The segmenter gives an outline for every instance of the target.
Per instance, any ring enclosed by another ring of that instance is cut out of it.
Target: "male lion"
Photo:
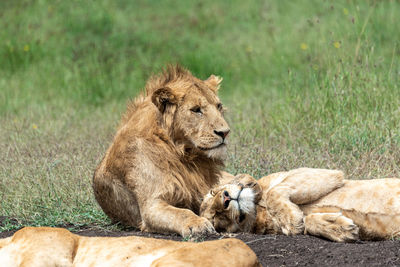
[[[219,170],[226,153],[226,138],[230,130],[223,116],[223,108],[217,94],[222,79],[212,74],[205,82],[195,77],[188,71],[178,66],[169,68],[163,73],[150,78],[145,87],[145,93],[130,103],[112,143],[94,174],[93,186],[96,199],[106,214],[115,221],[148,231],[173,232],[185,236],[215,232],[214,228],[208,220],[197,215],[201,202],[201,198],[211,187],[217,183],[221,175]]]
[[[58,266],[67,267],[108,266],[112,267],[145,266],[238,266],[261,266],[255,254],[248,246],[238,239],[225,239],[198,243],[174,241],[132,236],[122,237],[86,237],[73,234],[66,229],[43,227],[27,227],[18,231],[11,237],[0,239],[0,266],[5,267],[51,267]]]
[[[350,242],[358,239],[367,240],[375,240],[392,238],[400,235],[400,179],[392,178],[368,180],[343,180],[343,172],[335,170],[301,168],[286,172],[275,173],[262,178],[257,181],[249,175],[240,175],[233,177],[231,182],[214,188],[206,195],[201,206],[200,214],[211,221],[217,231],[225,231],[229,232],[244,231],[262,234],[269,233],[291,235],[298,234],[302,232],[322,237],[339,242]]]

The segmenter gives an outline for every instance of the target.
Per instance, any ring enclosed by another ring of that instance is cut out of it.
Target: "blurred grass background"
[[[400,74],[400,3],[396,1],[225,1],[152,1],[100,0],[94,1],[2,0],[0,7],[0,215],[15,218],[22,224],[41,225],[99,225],[104,228],[109,222],[95,202],[91,188],[92,173],[111,141],[115,128],[129,98],[133,98],[144,85],[150,74],[158,72],[168,63],[180,63],[205,80],[211,73],[224,77],[221,97],[228,108],[227,118],[231,125],[230,152],[225,168],[232,173],[246,172],[258,177],[268,173],[304,166],[342,169],[353,179],[400,176],[400,136],[399,132],[400,104],[399,78]],[[0,230],[12,229],[16,225],[4,221]]]

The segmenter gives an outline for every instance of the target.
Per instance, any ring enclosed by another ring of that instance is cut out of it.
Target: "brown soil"
[[[340,244],[314,237],[301,235],[289,237],[280,235],[267,235],[239,234],[234,236],[240,239],[250,246],[254,250],[263,266],[334,266],[400,266],[400,241],[361,242]],[[85,228],[74,232],[80,235],[89,236],[125,236],[132,235],[175,240],[182,241],[182,237],[175,235],[170,235],[143,233],[135,230],[119,231],[108,231],[92,228]],[[212,235],[202,238],[198,241],[223,238],[226,236],[220,235]],[[15,231],[0,232],[0,238],[11,236]]]

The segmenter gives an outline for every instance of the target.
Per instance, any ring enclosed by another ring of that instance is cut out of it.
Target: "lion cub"
[[[358,239],[367,240],[375,240],[392,238],[400,235],[400,179],[392,178],[368,180],[344,180],[343,172],[336,170],[301,168],[290,171],[275,173],[262,178],[257,181],[249,175],[242,174],[232,177],[231,181],[212,189],[205,197],[201,206],[201,215],[209,220],[217,231],[223,231],[232,232],[243,231],[261,234],[278,234],[293,235],[303,233],[322,237],[339,242],[350,242]]]

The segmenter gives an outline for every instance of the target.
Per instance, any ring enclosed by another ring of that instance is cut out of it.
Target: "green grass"
[[[159,71],[168,63],[180,63],[202,79],[213,73],[224,77],[221,97],[230,110],[227,115],[232,131],[226,169],[232,173],[246,172],[258,177],[264,174],[303,166],[342,169],[353,179],[400,176],[400,90],[399,86],[400,64],[400,45],[399,41],[400,5],[398,1],[256,1],[249,3],[245,1],[154,1],[103,0],[93,1],[19,1],[8,0],[0,2],[0,155],[0,215],[16,218],[20,224],[41,225],[98,225],[103,228],[110,223],[95,202],[90,183],[93,171],[111,141],[116,125],[128,99],[136,96],[150,74]],[[7,221],[0,230],[12,229],[16,225]]]

